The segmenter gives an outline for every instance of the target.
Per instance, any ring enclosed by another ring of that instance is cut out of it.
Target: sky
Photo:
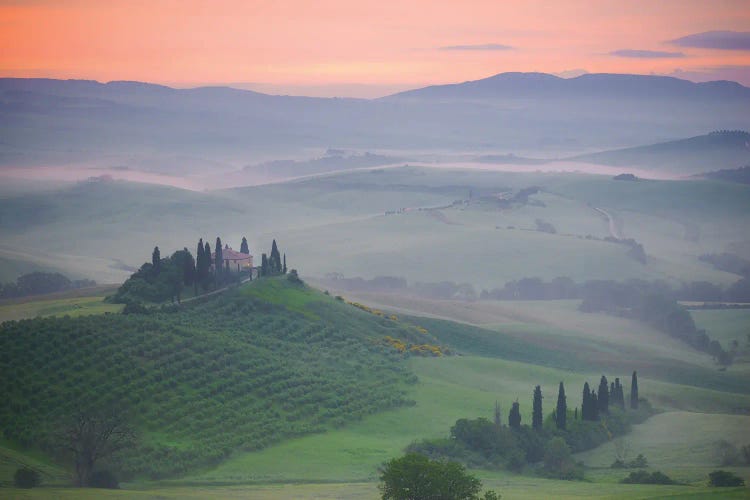
[[[410,88],[479,79],[506,71],[537,71],[569,77],[588,72],[663,74],[699,81],[730,79],[750,86],[750,0],[527,0],[523,1],[483,0],[212,0],[0,0],[0,76],[145,81],[179,87],[226,85],[280,94],[353,97],[375,97]]]

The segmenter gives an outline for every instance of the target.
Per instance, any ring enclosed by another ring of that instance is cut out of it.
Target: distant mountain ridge
[[[103,167],[124,167],[172,175],[233,171],[245,165],[309,155],[310,151],[332,148],[362,151],[396,151],[408,158],[408,151],[449,151],[487,153],[498,151],[538,151],[545,156],[562,157],[579,152],[650,143],[669,138],[693,136],[715,128],[750,129],[750,89],[733,82],[713,82],[698,84],[670,77],[594,74],[568,79],[541,73],[503,73],[483,80],[418,89],[375,100],[277,96],[226,87],[179,89],[139,82],[119,81],[103,83],[88,80],[0,79],[0,166],[18,167],[80,165]]]
[[[699,83],[667,76],[623,74],[591,73],[572,78],[563,78],[544,73],[505,72],[483,79],[453,84],[431,86],[401,92],[382,99],[417,98],[488,98],[539,97],[556,98],[575,96],[601,97],[624,96],[647,98],[662,97],[707,98],[723,98],[750,97],[750,89],[736,82],[726,81],[715,81]]]

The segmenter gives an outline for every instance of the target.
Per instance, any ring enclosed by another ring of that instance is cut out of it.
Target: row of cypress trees
[[[614,380],[609,386],[606,378],[603,374],[598,389],[598,393],[590,389],[588,382],[584,383],[583,394],[583,398],[581,410],[583,420],[595,421],[599,419],[600,414],[608,414],[610,406],[616,406],[625,411],[624,387],[621,385],[619,377]],[[638,389],[637,372],[634,370],[631,380],[631,386],[630,405],[631,409],[638,409]]]
[[[598,390],[598,394],[590,389],[589,382],[585,382],[583,389],[583,399],[581,407],[581,420],[597,421],[601,415],[609,413],[610,404],[625,411],[624,390],[618,377],[609,386],[606,377],[602,376]],[[562,380],[559,385],[556,408],[553,413],[553,418],[558,429],[565,430],[567,423],[567,404],[564,385]],[[533,391],[532,422],[532,429],[541,431],[543,426],[542,391],[538,384]],[[511,407],[508,418],[509,427],[519,429],[521,425],[520,405],[516,400]],[[632,374],[630,402],[631,409],[638,409],[638,390],[637,371]],[[495,408],[495,424],[500,426],[501,418],[500,407],[496,401]],[[578,419],[578,408],[575,408],[574,418]]]

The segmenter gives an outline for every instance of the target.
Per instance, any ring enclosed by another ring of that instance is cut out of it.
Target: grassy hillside
[[[139,446],[124,458],[124,470],[141,476],[158,477],[221,461],[240,450],[258,449],[292,436],[318,432],[406,402],[406,387],[413,379],[396,350],[383,343],[384,336],[423,342],[429,338],[414,327],[366,312],[280,278],[257,281],[219,296],[148,315],[105,315],[38,319],[2,323],[0,327],[0,393],[5,403],[0,411],[0,426],[7,437],[19,443],[46,444],[64,417],[82,408],[124,407],[140,434]]]

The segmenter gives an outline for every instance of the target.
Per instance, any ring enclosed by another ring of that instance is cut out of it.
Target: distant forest
[[[677,289],[662,281],[631,280],[623,282],[609,280],[591,280],[578,284],[568,277],[559,277],[547,282],[539,278],[528,278],[507,282],[503,288],[482,291],[478,297],[482,300],[542,300],[581,299],[580,310],[584,312],[600,312],[641,321],[714,357],[718,363],[726,366],[732,363],[735,351],[726,351],[717,340],[712,340],[704,330],[697,328],[687,308],[677,301],[716,302],[750,302],[750,278],[744,277],[725,289],[708,282],[690,282]],[[379,277],[369,280],[358,278],[346,278],[331,273],[322,283],[344,290],[367,292],[395,292],[441,300],[477,300],[477,295],[471,284],[458,284],[450,282],[408,284],[405,279],[396,277]]]
[[[747,165],[736,169],[726,169],[705,173],[698,176],[708,179],[718,180],[746,184],[750,184],[750,164]]]
[[[14,282],[4,283],[0,283],[0,299],[15,298],[52,293],[81,288],[95,286],[96,282],[92,280],[85,279],[79,280],[71,280],[67,277],[59,273],[41,272],[32,272],[21,276]]]

